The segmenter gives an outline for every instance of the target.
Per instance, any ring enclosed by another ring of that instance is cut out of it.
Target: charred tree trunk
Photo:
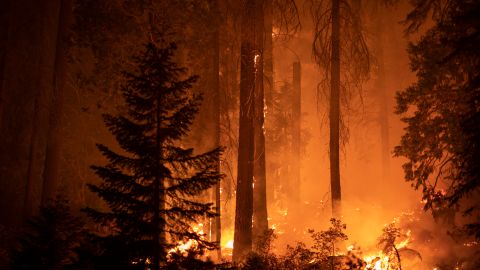
[[[221,141],[221,131],[220,127],[221,117],[221,104],[220,97],[221,93],[220,86],[220,74],[219,76],[220,68],[220,14],[218,0],[212,0],[213,15],[216,19],[215,28],[212,35],[213,53],[212,66],[214,99],[213,113],[215,122],[213,131],[215,140],[215,147],[220,147]],[[220,246],[221,242],[221,180],[214,187],[213,191],[215,203],[215,211],[217,215],[214,222],[214,234],[215,240]],[[217,165],[217,170],[221,171],[221,156],[218,156]],[[217,259],[221,261],[221,246],[217,250]]]
[[[72,14],[72,0],[62,0],[60,4],[58,29],[57,33],[57,37],[53,85],[53,98],[50,110],[45,161],[43,176],[42,203],[44,205],[47,201],[56,197],[60,181],[59,170],[59,165],[61,158],[62,139],[61,132],[62,115],[64,107],[64,94],[66,86],[67,76],[66,77],[68,44],[67,43],[69,34],[69,30]]]
[[[298,204],[300,200],[300,188],[301,174],[300,170],[301,152],[301,67],[300,62],[294,62],[293,67],[293,85],[292,116],[293,120],[292,133],[292,150],[293,154],[292,165],[292,179],[291,183],[292,193],[292,197],[294,204]]]
[[[272,0],[264,0],[264,26],[265,30],[264,45],[264,51],[263,55],[264,59],[264,65],[263,69],[264,75],[264,89],[266,110],[265,115],[265,125],[267,128],[270,126],[269,121],[269,115],[273,109],[273,91],[274,87],[273,60],[273,5]],[[267,188],[266,196],[267,204],[272,203],[274,191],[274,181],[266,181],[266,190]],[[268,132],[264,135],[268,137]]]
[[[268,221],[266,191],[266,164],[265,151],[264,108],[265,104],[263,63],[264,63],[264,39],[265,35],[264,22],[264,11],[263,0],[257,0],[255,16],[255,91],[255,110],[254,131],[255,135],[254,148],[254,192],[253,233],[255,238],[262,236],[268,229]]]
[[[273,89],[274,85],[273,76],[273,5],[272,0],[264,0],[264,10],[263,14],[264,20],[264,32],[265,34],[263,38],[264,42],[263,47],[264,69],[263,67],[264,77],[264,83],[265,101],[267,106],[270,106],[272,102]]]
[[[254,146],[254,133],[253,129],[254,119],[255,77],[255,69],[254,65],[255,57],[255,22],[252,14],[255,14],[256,0],[246,0],[243,5],[241,24],[241,57],[240,92],[240,108],[239,131],[238,166],[236,201],[234,241],[233,256],[233,261],[237,262],[241,261],[244,257],[252,249],[252,225],[253,203],[253,168]]]
[[[329,114],[330,136],[329,151],[330,149],[330,169],[332,212],[333,216],[340,217],[341,213],[341,197],[339,149],[340,143],[340,92],[340,0],[332,0],[332,35],[331,40],[332,44],[331,51],[331,78],[330,85],[331,89],[330,94],[330,109]]]

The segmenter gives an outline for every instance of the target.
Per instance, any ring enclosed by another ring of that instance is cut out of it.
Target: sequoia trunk
[[[256,4],[256,0],[245,0],[242,12],[241,33],[241,57],[240,92],[240,108],[239,131],[238,164],[235,221],[233,260],[237,262],[241,261],[244,257],[252,249],[252,226],[253,204],[253,169],[254,147],[254,132],[253,128],[254,120],[255,76],[255,26],[254,17]]]

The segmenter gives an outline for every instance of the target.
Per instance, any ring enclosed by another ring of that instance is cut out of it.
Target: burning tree
[[[97,144],[98,149],[108,161],[105,166],[92,166],[93,171],[104,181],[98,185],[89,185],[90,190],[104,200],[110,211],[105,211],[89,208],[83,209],[98,225],[106,226],[107,234],[96,235],[104,250],[99,258],[108,269],[145,269],[150,263],[153,270],[167,263],[167,253],[180,241],[190,240],[195,242],[195,253],[200,254],[207,249],[215,248],[215,244],[203,239],[202,234],[194,231],[191,225],[202,218],[210,218],[215,216],[210,203],[200,202],[194,198],[217,183],[222,177],[218,170],[217,161],[221,152],[220,148],[201,154],[194,154],[192,149],[188,149],[178,146],[178,142],[187,134],[200,104],[201,96],[190,91],[197,77],[191,76],[185,78],[186,68],[179,67],[172,59],[176,48],[175,44],[171,43],[162,47],[149,43],[142,54],[134,58],[135,68],[134,72],[123,72],[125,81],[121,89],[126,105],[126,113],[113,116],[108,114],[104,115],[104,121],[123,151],[115,152],[103,144]]]
[[[255,19],[252,15],[258,16],[258,9],[263,7],[263,1],[249,0],[244,3],[242,10],[241,25],[242,25],[241,38],[241,67],[240,90],[239,142],[238,153],[238,165],[235,212],[235,228],[234,239],[233,260],[237,262],[241,261],[252,248],[252,227],[253,205],[254,141],[254,120],[255,104],[254,102],[256,82],[256,69],[258,68],[259,52],[255,51],[257,47],[255,35],[260,29],[255,24]]]
[[[390,224],[383,229],[383,233],[378,241],[379,246],[382,247],[383,253],[388,255],[389,259],[389,262],[397,260],[393,263],[401,270],[401,259],[399,249],[395,243],[396,239],[400,237],[401,235],[400,229],[393,224]],[[389,258],[393,257],[393,259]]]

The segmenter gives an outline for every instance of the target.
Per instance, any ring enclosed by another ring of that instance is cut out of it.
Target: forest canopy
[[[363,270],[439,269],[480,270],[480,196],[479,192],[480,128],[480,2],[476,0],[367,0],[50,0],[1,0],[0,5],[0,213],[0,269],[155,269],[356,269]]]

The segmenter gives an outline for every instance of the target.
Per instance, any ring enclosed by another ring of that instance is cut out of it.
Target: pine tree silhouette
[[[116,269],[144,269],[148,266],[152,270],[168,263],[167,254],[179,241],[195,241],[196,250],[191,250],[187,257],[192,258],[192,252],[201,253],[208,249],[216,248],[215,244],[205,240],[200,233],[194,231],[191,226],[203,219],[216,216],[210,204],[199,201],[199,195],[222,179],[216,163],[222,150],[220,148],[201,154],[194,154],[193,149],[186,149],[179,146],[180,141],[188,132],[201,101],[201,95],[192,93],[191,89],[198,77],[186,75],[187,69],[180,67],[172,60],[177,46],[173,42],[160,48],[149,42],[144,53],[135,58],[136,71],[124,73],[125,83],[121,89],[126,103],[126,113],[113,116],[108,114],[104,115],[104,122],[117,141],[122,151],[115,152],[103,144],[97,144],[98,148],[108,161],[105,166],[92,166],[93,170],[104,181],[98,185],[89,185],[90,190],[106,202],[110,211],[87,208],[83,210],[98,224],[106,226],[108,233],[97,237],[103,245],[103,263]]]
[[[55,269],[68,269],[78,262],[76,250],[82,243],[85,235],[84,224],[80,219],[73,215],[67,201],[61,197],[57,197],[54,201],[50,201],[45,205],[40,208],[40,213],[27,221],[27,225],[18,240],[18,247],[11,253],[11,269],[17,270],[28,269],[50,270]]]

